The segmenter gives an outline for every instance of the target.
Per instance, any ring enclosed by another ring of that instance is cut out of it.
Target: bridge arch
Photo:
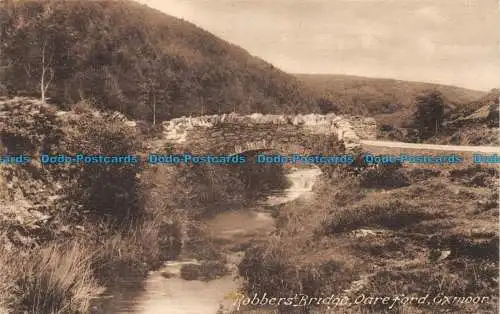
[[[260,140],[258,141],[253,141],[247,142],[240,144],[235,145],[233,154],[245,154],[258,152],[269,151],[273,151],[277,153],[288,154],[306,154],[311,153],[311,150],[302,145],[295,143],[284,143],[277,140],[267,141],[269,140]]]

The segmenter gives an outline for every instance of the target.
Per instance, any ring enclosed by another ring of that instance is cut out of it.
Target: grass
[[[451,86],[419,82],[412,82],[389,79],[373,78],[343,75],[320,75],[298,74],[297,77],[308,87],[314,91],[319,99],[318,105],[323,112],[330,112],[368,116],[375,118],[379,127],[378,137],[398,141],[410,141],[414,140],[411,134],[414,130],[405,128],[411,124],[416,107],[416,97],[423,92],[433,90],[439,91],[443,96],[445,108],[445,122],[451,122],[460,117],[464,118],[478,109],[493,104],[498,105],[499,90],[495,89],[488,92],[477,91]],[[481,145],[498,145],[498,118],[498,111],[491,111],[490,116],[474,121],[470,120],[462,126],[453,123],[444,125],[438,135],[426,141],[440,144]]]
[[[116,230],[114,226],[105,226],[100,230],[94,225],[85,226],[88,231],[83,235],[74,235],[70,238],[58,240],[30,250],[16,249],[12,251],[2,250],[0,258],[0,306],[16,312],[39,313],[87,313],[91,301],[104,291],[104,287],[110,287],[119,283],[121,279],[134,276],[140,281],[150,269],[158,267],[162,259],[170,258],[176,255],[175,247],[168,238],[177,239],[177,235],[170,225],[158,216],[152,216],[134,224],[123,230]]]
[[[282,206],[279,211],[276,236],[267,243],[249,250],[239,270],[248,281],[244,293],[274,293],[279,297],[295,293],[315,292],[324,294],[333,292],[355,298],[361,294],[373,296],[394,296],[400,294],[419,296],[440,294],[455,296],[488,296],[490,300],[483,304],[466,304],[409,306],[397,306],[391,310],[384,306],[362,305],[344,309],[346,313],[494,313],[498,305],[498,172],[496,168],[468,164],[430,167],[405,164],[395,171],[407,179],[403,185],[379,184],[388,173],[374,171],[371,185],[363,184],[363,175],[357,176],[342,174],[342,167],[324,175],[315,188],[316,200],[307,202],[299,201]],[[337,265],[334,272],[324,273],[316,271],[332,261]],[[285,308],[280,311],[285,313],[294,309]],[[327,309],[317,308],[320,314]]]
[[[158,241],[159,228],[153,223],[149,223],[148,226],[141,226],[125,232],[118,231],[106,236],[104,241],[96,247],[96,251],[95,256],[92,260],[92,265],[94,272],[101,283],[106,284],[112,284],[118,281],[123,277],[135,274],[139,278],[145,276],[150,267],[155,266],[159,266],[160,258],[160,247]]]
[[[422,211],[422,209],[408,201],[403,201],[396,199],[388,199],[378,200],[370,199],[369,203],[363,203],[359,205],[335,210],[330,217],[330,222],[327,228],[328,232],[333,233],[346,232],[364,227],[368,227],[398,229],[403,228],[412,224],[418,223],[423,220],[429,220],[438,217],[439,213],[430,213]]]
[[[361,174],[360,181],[360,185],[365,188],[398,188],[410,185],[409,184],[409,178],[395,167],[392,165],[382,165],[384,166],[374,169],[365,169]]]
[[[199,173],[190,172],[191,178],[185,178],[186,173],[175,169],[174,173],[162,172],[168,168],[163,166],[159,172],[149,167],[141,173],[140,180],[136,186],[139,197],[134,205],[140,205],[142,216],[116,220],[104,217],[96,217],[95,213],[104,212],[97,207],[92,216],[80,216],[78,221],[84,231],[80,233],[70,233],[63,237],[58,237],[33,248],[12,253],[5,251],[0,260],[0,268],[3,283],[0,288],[0,295],[3,302],[0,306],[15,312],[42,313],[83,313],[87,310],[92,299],[98,295],[102,286],[111,287],[117,284],[125,277],[135,276],[140,282],[150,269],[158,268],[162,261],[176,258],[182,249],[193,250],[205,257],[214,255],[200,267],[200,276],[206,279],[216,278],[227,272],[218,254],[197,237],[196,217],[200,218],[200,212],[189,206],[179,209],[183,195],[167,191],[172,178],[181,178],[186,186],[191,184],[192,192],[190,196],[195,198],[191,204],[199,203],[200,192],[208,191],[218,197],[205,199],[204,209],[209,211],[217,200],[228,198],[231,191],[231,183],[236,179],[229,175],[236,172],[221,167],[198,169]],[[263,175],[258,173],[252,178],[271,184],[283,184],[281,172],[268,172]],[[58,214],[58,223],[71,226],[74,218],[62,212]],[[239,188],[244,192],[246,188],[243,181],[239,181]],[[245,169],[246,173],[238,175],[253,173],[253,169]],[[244,198],[248,195],[242,194],[232,196]],[[43,228],[56,228],[52,224]],[[116,207],[110,213],[119,212]],[[193,184],[197,179],[200,185]]]
[[[95,279],[91,268],[92,252],[89,248],[81,244],[74,244],[67,246],[52,244],[42,249],[31,252],[2,252],[0,259],[0,273],[2,284],[0,302],[3,307],[35,314],[40,313],[60,314],[67,313],[85,313],[89,306],[90,300],[98,295],[102,290]]]
[[[491,289],[496,285],[490,280],[496,276],[497,270],[494,263],[486,263],[461,265],[457,262],[456,268],[460,270],[460,274],[456,273],[453,265],[440,265],[418,268],[411,271],[393,270],[385,270],[375,273],[361,293],[373,295],[414,295],[424,296],[430,294],[429,301],[435,297],[441,295],[463,297],[472,296],[489,297],[490,302],[475,307],[471,304],[450,304],[447,309],[456,313],[470,313],[487,312],[494,300],[490,299],[496,294],[495,288]],[[436,305],[423,305],[426,313],[432,312]],[[372,310],[383,310],[383,307],[373,307]],[[403,306],[397,305],[395,310],[402,310]],[[416,306],[412,308],[416,311]]]
[[[414,106],[414,97],[427,90],[436,89],[443,93],[446,105],[452,108],[456,106],[460,108],[483,97],[487,93],[456,87],[436,84],[395,80],[342,75],[319,75],[297,74],[298,78],[329,102],[325,103],[327,110],[339,111],[343,113],[368,115],[375,116],[379,123],[399,124],[412,113]]]

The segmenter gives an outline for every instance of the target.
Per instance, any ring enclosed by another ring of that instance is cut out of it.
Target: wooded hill
[[[414,82],[391,79],[373,78],[344,75],[328,75],[296,74],[297,77],[316,93],[322,111],[329,111],[370,116],[374,116],[379,123],[396,126],[400,126],[407,121],[415,111],[416,97],[433,90],[441,92],[444,102],[446,114],[455,114],[462,111],[468,111],[478,109],[470,104],[486,95],[486,92],[478,91],[452,86],[420,82]]]
[[[269,113],[330,112],[374,116],[379,123],[398,127],[410,118],[415,109],[415,97],[428,90],[435,89],[442,93],[447,115],[457,116],[475,109],[474,103],[487,93],[452,86],[341,75],[290,75],[268,63],[192,24],[132,1],[99,0],[95,1],[49,0],[6,0],[0,13],[0,95],[17,96],[49,97],[51,102],[65,108],[84,99],[99,108],[122,111],[131,119],[158,121],[180,116],[234,112],[245,114],[254,112]]]
[[[155,112],[157,121],[187,114],[209,114],[236,111],[242,113],[260,112],[273,113],[316,112],[318,107],[312,93],[308,92],[296,78],[277,69],[267,62],[252,56],[243,49],[224,41],[192,24],[131,1],[45,1],[18,1],[8,0],[1,12],[0,92],[7,96],[22,95],[39,97],[44,93],[52,102],[64,107],[85,99],[101,107],[120,111],[132,118],[152,121]]]

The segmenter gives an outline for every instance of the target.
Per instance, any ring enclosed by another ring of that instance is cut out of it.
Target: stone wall
[[[317,114],[297,115],[266,115],[255,113],[250,115],[231,114],[176,118],[162,123],[163,131],[163,143],[168,143],[180,150],[184,149],[196,153],[208,152],[215,153],[231,153],[244,151],[246,147],[256,149],[273,148],[291,151],[307,146],[310,141],[314,140],[315,135],[324,135],[342,140],[348,149],[358,148],[360,138],[367,139],[374,139],[376,134],[376,124],[374,119],[370,118],[338,116],[334,114],[321,115]]]

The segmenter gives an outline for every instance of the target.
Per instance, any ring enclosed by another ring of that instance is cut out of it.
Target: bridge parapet
[[[320,115],[321,114],[275,115],[254,113],[250,115],[233,114],[213,115],[190,117],[182,117],[163,122],[163,140],[181,149],[189,147],[191,149],[196,148],[202,151],[221,151],[226,150],[230,147],[243,147],[248,143],[255,143],[262,141],[269,143],[275,143],[279,142],[287,144],[296,143],[303,143],[307,141],[309,135],[322,135],[331,136],[343,141],[347,149],[352,149],[359,146],[360,138],[367,139],[373,139],[376,132],[375,120],[367,118],[338,116],[334,114]]]

